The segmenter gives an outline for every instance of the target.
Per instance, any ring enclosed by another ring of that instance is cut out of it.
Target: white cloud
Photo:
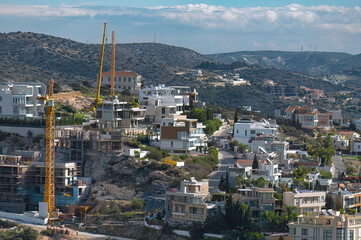
[[[298,29],[346,32],[352,34],[361,34],[361,7],[348,8],[324,5],[316,6],[305,6],[298,4],[293,4],[281,7],[255,7],[239,8],[209,5],[205,4],[193,4],[170,6],[163,6],[144,8],[133,8],[96,6],[93,2],[88,3],[79,5],[67,5],[63,4],[58,6],[42,5],[8,5],[0,4],[0,16],[21,17],[65,17],[86,16],[93,17],[97,15],[106,15],[117,16],[126,15],[143,16],[149,18],[156,18],[165,19],[167,23],[178,24],[212,29],[216,28],[247,32],[263,31],[267,32],[274,31],[287,31],[287,29]]]

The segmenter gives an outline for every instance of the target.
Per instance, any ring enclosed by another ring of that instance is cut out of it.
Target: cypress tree
[[[237,107],[234,118],[234,122],[235,124],[238,120],[238,109]]]
[[[255,153],[253,162],[252,167],[252,169],[258,169],[259,168],[259,164],[258,159],[256,153]]]

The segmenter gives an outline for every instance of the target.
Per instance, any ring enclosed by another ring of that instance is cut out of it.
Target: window
[[[247,130],[245,130],[245,136],[247,136]]]
[[[353,230],[349,230],[349,240],[353,240],[354,238],[354,231]]]
[[[171,141],[171,148],[173,148],[173,141]]]
[[[297,229],[293,228],[289,228],[289,234],[293,235],[297,233],[296,232],[295,230]]]
[[[255,130],[251,130],[251,134],[255,134],[257,132]]]
[[[2,96],[0,96],[0,101],[2,101]]]
[[[308,229],[302,229],[302,235],[308,235]]]
[[[165,108],[163,106],[162,110],[162,114],[165,114]]]
[[[0,114],[2,114],[2,106],[0,106]]]
[[[327,220],[327,225],[330,225],[331,224],[331,220]]]
[[[323,230],[323,240],[332,240],[332,230]]]
[[[337,233],[336,238],[338,240],[344,240],[345,238],[345,229],[343,228],[339,228],[338,230],[337,228],[336,235]]]

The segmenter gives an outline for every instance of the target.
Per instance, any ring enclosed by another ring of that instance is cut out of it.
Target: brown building
[[[255,188],[238,189],[236,195],[235,193],[232,197],[232,201],[235,202],[239,202],[247,205],[251,208],[252,212],[252,216],[257,223],[259,221],[258,220],[261,216],[262,213],[266,211],[275,211],[276,207],[276,200],[274,196],[275,191],[271,188],[263,188],[253,187]]]
[[[173,221],[187,225],[196,222],[204,222],[206,218],[207,214],[207,205],[205,202],[209,196],[208,186],[208,182],[199,182],[192,178],[191,181],[182,181],[181,185],[179,190],[173,189],[166,193],[165,210],[165,221]]]

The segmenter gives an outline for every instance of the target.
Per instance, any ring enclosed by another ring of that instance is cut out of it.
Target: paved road
[[[132,239],[120,237],[114,236],[105,235],[101,234],[96,234],[87,232],[83,232],[79,231],[78,234],[79,236],[83,236],[88,237],[92,239],[108,239],[127,240],[132,240]],[[9,219],[0,218],[0,219],[5,220],[6,220],[31,227],[40,230],[46,230],[47,225],[41,225],[26,223],[21,221]]]
[[[333,164],[334,168],[332,174],[333,174],[333,178],[332,181],[334,182],[338,182],[338,174],[342,172],[346,172],[346,167],[343,161],[342,162],[342,157],[338,155],[334,155],[336,156],[333,156]]]
[[[223,174],[223,177],[226,177],[226,172],[230,165],[231,166],[232,166],[236,163],[237,159],[234,159],[234,155],[231,151],[221,150],[220,148],[219,153],[219,158],[218,171],[214,171],[210,173],[209,180],[209,191],[212,192],[217,192],[219,182]]]

